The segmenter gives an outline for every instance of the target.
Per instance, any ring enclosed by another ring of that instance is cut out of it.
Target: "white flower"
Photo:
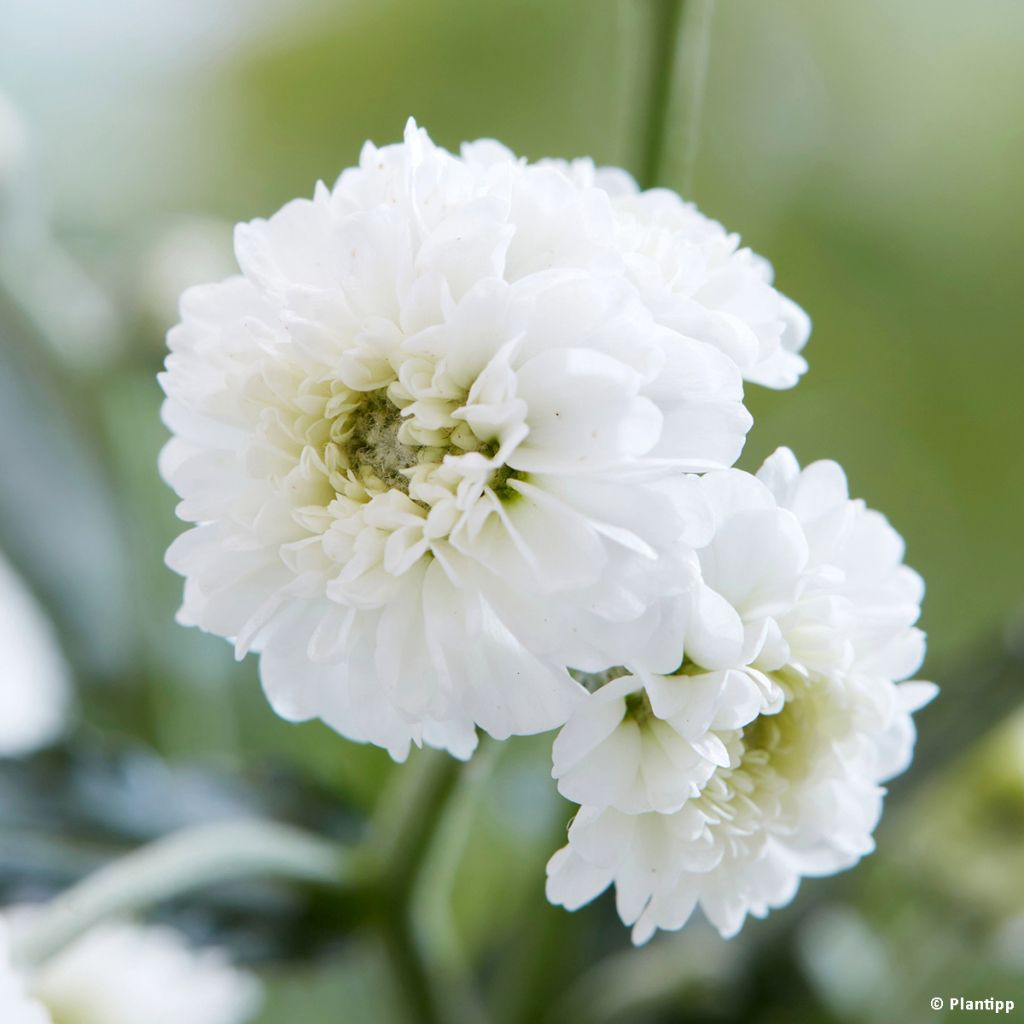
[[[30,974],[15,968],[0,954],[0,1012],[12,1004],[3,1002],[7,992],[22,994],[22,1016],[0,1013],[3,1024],[47,1024],[51,1019],[62,1024],[212,1024],[240,1024],[253,1018],[262,1000],[257,979],[232,967],[220,950],[192,950],[175,930],[162,927],[146,927],[111,921],[94,928]],[[34,914],[31,909],[18,909],[11,914],[11,927],[20,928]]]
[[[182,498],[178,514],[197,525],[171,546],[167,562],[187,578],[181,621],[235,640],[237,653],[259,650],[262,682],[276,711],[291,719],[319,717],[346,736],[379,744],[400,760],[415,741],[470,756],[479,726],[498,738],[560,726],[582,692],[565,667],[594,671],[643,651],[651,670],[671,671],[685,624],[673,605],[684,600],[697,568],[692,546],[706,541],[711,517],[695,483],[684,475],[732,465],[749,426],[739,371],[715,330],[681,332],[649,308],[624,262],[613,199],[605,189],[582,186],[563,168],[516,162],[496,143],[476,143],[459,158],[438,148],[410,122],[403,145],[364,149],[359,166],[344,172],[336,185],[237,230],[236,253],[244,275],[184,294],[181,324],[169,334],[165,418],[174,435],[162,455],[161,471]]]
[[[183,291],[192,285],[231,274],[235,267],[232,250],[232,224],[212,217],[178,217],[168,222],[155,236],[140,265],[138,281],[141,311],[165,328],[177,319],[178,301]]]
[[[896,683],[916,671],[923,657],[923,635],[914,627],[923,590],[920,578],[902,564],[903,542],[881,515],[848,498],[845,477],[836,463],[816,463],[801,472],[792,453],[783,448],[768,460],[756,478],[733,470],[709,474],[700,482],[716,515],[714,537],[699,553],[702,583],[692,591],[679,669],[668,677],[641,668],[598,689],[579,705],[555,742],[553,771],[563,795],[583,804],[569,830],[569,844],[549,862],[548,896],[573,910],[614,883],[620,916],[642,943],[658,928],[680,928],[697,904],[725,936],[738,932],[747,913],[761,916],[792,898],[802,876],[832,873],[850,866],[873,847],[871,835],[881,811],[882,783],[907,768],[915,734],[910,714],[934,696],[932,683]]]
[[[0,920],[0,1020],[5,1024],[52,1024],[52,1019],[45,1007],[29,994],[25,978],[16,968],[12,960],[7,926]]]
[[[28,142],[23,121],[16,107],[4,93],[0,92],[0,216],[8,200],[8,193],[24,169],[28,147]]]
[[[0,554],[0,647],[3,651],[4,666],[0,683],[0,757],[20,757],[55,740],[64,728],[67,718],[70,696],[69,672],[51,622],[10,564]]]

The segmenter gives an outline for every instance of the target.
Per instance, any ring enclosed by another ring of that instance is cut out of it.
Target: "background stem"
[[[444,814],[444,809],[459,777],[461,763],[446,753],[425,749],[397,773],[394,785],[383,797],[382,804],[373,821],[370,842],[372,856],[386,891],[383,895],[387,902],[395,905],[408,903],[418,868],[433,840]]]
[[[456,998],[456,992],[438,992],[438,973],[420,939],[413,912],[414,896],[421,870],[446,815],[463,766],[448,754],[428,749],[420,752],[398,773],[392,790],[386,793],[372,827],[369,849],[376,879],[369,897],[371,914],[377,922],[393,971],[395,982],[406,1005],[408,1020],[424,1024],[439,1024],[452,1018],[442,1008],[466,1005],[468,1001]]]
[[[650,0],[650,40],[648,48],[648,81],[641,120],[643,131],[638,150],[637,175],[642,189],[670,183],[680,187],[684,196],[689,196],[693,186],[700,135],[700,126],[710,49],[710,40],[715,0]]]
[[[250,877],[280,877],[303,882],[338,886],[353,882],[354,866],[348,851],[292,828],[256,819],[187,829],[139,849],[84,879],[50,902],[30,927],[16,939],[15,958],[29,965],[40,964],[101,921],[109,917],[126,914],[195,889]]]
[[[683,27],[681,80],[678,86],[682,119],[683,138],[681,147],[680,186],[684,197],[690,197],[693,189],[701,134],[701,119],[710,53],[711,32],[715,0],[690,0],[687,7],[685,23]]]
[[[649,77],[645,105],[644,131],[640,144],[637,177],[642,189],[651,188],[658,184],[663,167],[667,132],[667,125],[678,46],[678,39],[683,19],[684,0],[651,0],[651,42],[649,52]]]

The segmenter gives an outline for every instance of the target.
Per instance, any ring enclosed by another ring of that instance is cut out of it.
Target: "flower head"
[[[574,909],[614,883],[620,915],[642,943],[658,928],[681,928],[697,904],[725,936],[737,932],[748,912],[759,916],[791,899],[802,876],[832,873],[850,866],[873,847],[871,836],[881,810],[883,782],[907,768],[915,735],[910,713],[929,701],[936,691],[930,683],[897,683],[917,670],[923,655],[923,636],[914,626],[922,593],[920,578],[902,564],[903,542],[879,514],[848,498],[845,477],[835,463],[816,463],[801,471],[789,450],[779,450],[754,478],[734,470],[707,475],[701,482],[716,517],[713,538],[698,551],[702,581],[692,592],[679,668],[667,677],[642,668],[608,683],[581,702],[554,743],[554,774],[564,795],[583,804],[569,831],[569,843],[549,863],[548,895],[553,901]]]
[[[2,938],[5,924],[0,921],[0,1018],[7,1024],[50,1024],[51,1019],[65,1024],[155,1024],[243,1024],[254,1016],[260,1003],[260,987],[254,978],[231,967],[222,953],[214,950],[195,951],[173,929],[111,922],[98,926],[30,973],[13,966]],[[22,927],[33,917],[33,910],[22,908],[11,913],[10,929]]]
[[[28,147],[27,133],[20,113],[6,94],[0,92],[0,214],[4,213],[9,199],[9,193],[25,166]]]
[[[161,471],[182,498],[178,514],[196,524],[168,552],[168,563],[187,578],[181,621],[233,639],[239,654],[257,649],[264,687],[278,712],[294,720],[318,716],[346,736],[379,744],[402,759],[412,743],[428,742],[466,758],[475,746],[477,725],[498,738],[559,726],[583,693],[566,668],[592,671],[641,656],[656,670],[668,671],[683,634],[678,610],[696,576],[693,546],[705,543],[711,523],[706,500],[687,474],[727,467],[736,459],[751,421],[742,404],[741,367],[721,335],[723,322],[747,323],[759,352],[776,352],[783,320],[743,302],[728,310],[695,284],[685,306],[719,312],[677,318],[652,302],[623,240],[624,206],[612,193],[565,164],[525,164],[491,141],[473,144],[454,157],[410,123],[403,144],[363,150],[359,165],[268,219],[239,227],[235,240],[242,276],[185,292],[181,323],[169,334],[165,418],[175,436],[163,452]],[[731,263],[730,241],[694,275]]]
[[[5,665],[0,690],[0,757],[19,757],[54,741],[65,727],[70,701],[69,672],[52,624],[16,572],[0,554],[0,645],[4,651]]]
[[[12,960],[7,926],[0,920],[0,1019],[7,1024],[52,1024],[52,1019],[47,1009],[30,994],[24,977],[17,970]]]

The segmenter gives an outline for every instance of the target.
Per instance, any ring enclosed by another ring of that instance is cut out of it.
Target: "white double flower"
[[[549,862],[549,899],[575,909],[614,883],[620,916],[642,943],[658,928],[681,928],[697,904],[724,936],[738,932],[747,913],[759,916],[791,899],[802,876],[832,873],[850,866],[873,847],[871,835],[881,811],[882,784],[909,764],[915,732],[909,715],[935,695],[932,683],[898,683],[918,669],[924,653],[923,635],[914,627],[923,590],[919,576],[902,564],[903,541],[879,514],[848,498],[845,477],[836,463],[818,462],[801,472],[791,452],[782,448],[753,477],[735,470],[709,474],[700,481],[716,514],[713,539],[698,552],[702,581],[693,593],[677,671],[667,677],[640,668],[599,688],[578,706],[554,743],[554,772],[563,795],[583,805],[569,829],[569,843]]]
[[[720,228],[668,193],[640,194],[626,179],[583,164],[526,164],[495,143],[474,143],[453,157],[410,122],[403,144],[364,150],[358,167],[345,171],[336,185],[236,231],[241,276],[186,292],[163,379],[171,439],[162,456],[162,473],[182,498],[178,514],[196,525],[172,546],[167,561],[187,578],[181,619],[260,652],[262,681],[275,708],[289,719],[319,717],[348,737],[377,743],[402,760],[412,743],[428,742],[466,758],[476,744],[476,726],[499,738],[558,727],[583,694],[566,669],[592,671],[643,651],[664,672],[681,641],[676,604],[692,585],[692,552],[708,538],[707,504],[684,475],[727,467],[736,460],[751,420],[741,401],[744,372],[784,385],[796,380],[796,364],[776,375],[766,369],[806,338],[806,320],[767,283],[768,270]]]

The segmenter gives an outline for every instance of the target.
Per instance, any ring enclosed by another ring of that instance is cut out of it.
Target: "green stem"
[[[379,928],[392,969],[395,982],[405,1006],[407,1020],[419,1024],[446,1024],[450,1019],[444,1011],[444,1001],[439,993],[434,975],[418,940],[414,924],[407,910],[402,913],[388,915],[381,919]]]
[[[645,99],[646,115],[638,165],[638,180],[642,188],[651,188],[658,184],[663,167],[666,144],[667,125],[678,46],[678,39],[683,17],[683,0],[651,0],[651,43],[649,53],[649,81]]]
[[[415,903],[418,916],[430,933],[433,957],[443,975],[455,978],[465,978],[471,969],[459,934],[453,910],[453,897],[458,884],[459,872],[482,802],[486,797],[488,781],[492,778],[501,758],[508,750],[509,744],[484,735],[479,749],[464,770],[435,842],[422,868]],[[471,1017],[479,1022],[484,1019],[483,1009],[478,1008]]]
[[[394,787],[385,796],[374,820],[371,832],[371,850],[387,902],[394,906],[408,904],[420,864],[431,844],[444,816],[444,810],[459,778],[461,763],[444,753],[428,749],[416,753],[413,760],[398,772]]]
[[[461,774],[461,764],[446,754],[424,749],[399,773],[393,790],[387,794],[374,821],[371,837],[370,854],[378,872],[375,891],[371,897],[379,929],[394,970],[395,981],[406,1005],[408,1018],[412,1021],[435,1024],[452,1019],[443,1007],[464,1004],[453,992],[443,1001],[438,990],[438,973],[421,942],[413,912],[414,896],[422,867],[441,827]]]
[[[709,57],[711,29],[715,0],[687,0],[684,7],[683,0],[650,0],[653,6],[650,13],[649,80],[644,100],[643,135],[639,149],[638,180],[643,188],[651,188],[670,179],[679,179],[685,196],[692,190],[700,132],[700,122]],[[668,127],[674,123],[680,128],[673,138]]]
[[[684,53],[682,80],[679,87],[682,111],[684,137],[681,158],[681,183],[683,195],[690,196],[693,188],[701,129],[701,118],[710,52],[711,32],[715,0],[692,0],[692,7],[688,12],[683,41]]]
[[[28,965],[38,965],[58,952],[105,918],[125,914],[196,889],[250,877],[280,877],[310,883],[336,886],[354,883],[354,863],[348,852],[332,844],[278,824],[256,820],[192,827],[137,850],[86,878],[49,903],[30,928],[17,939],[15,956]]]

